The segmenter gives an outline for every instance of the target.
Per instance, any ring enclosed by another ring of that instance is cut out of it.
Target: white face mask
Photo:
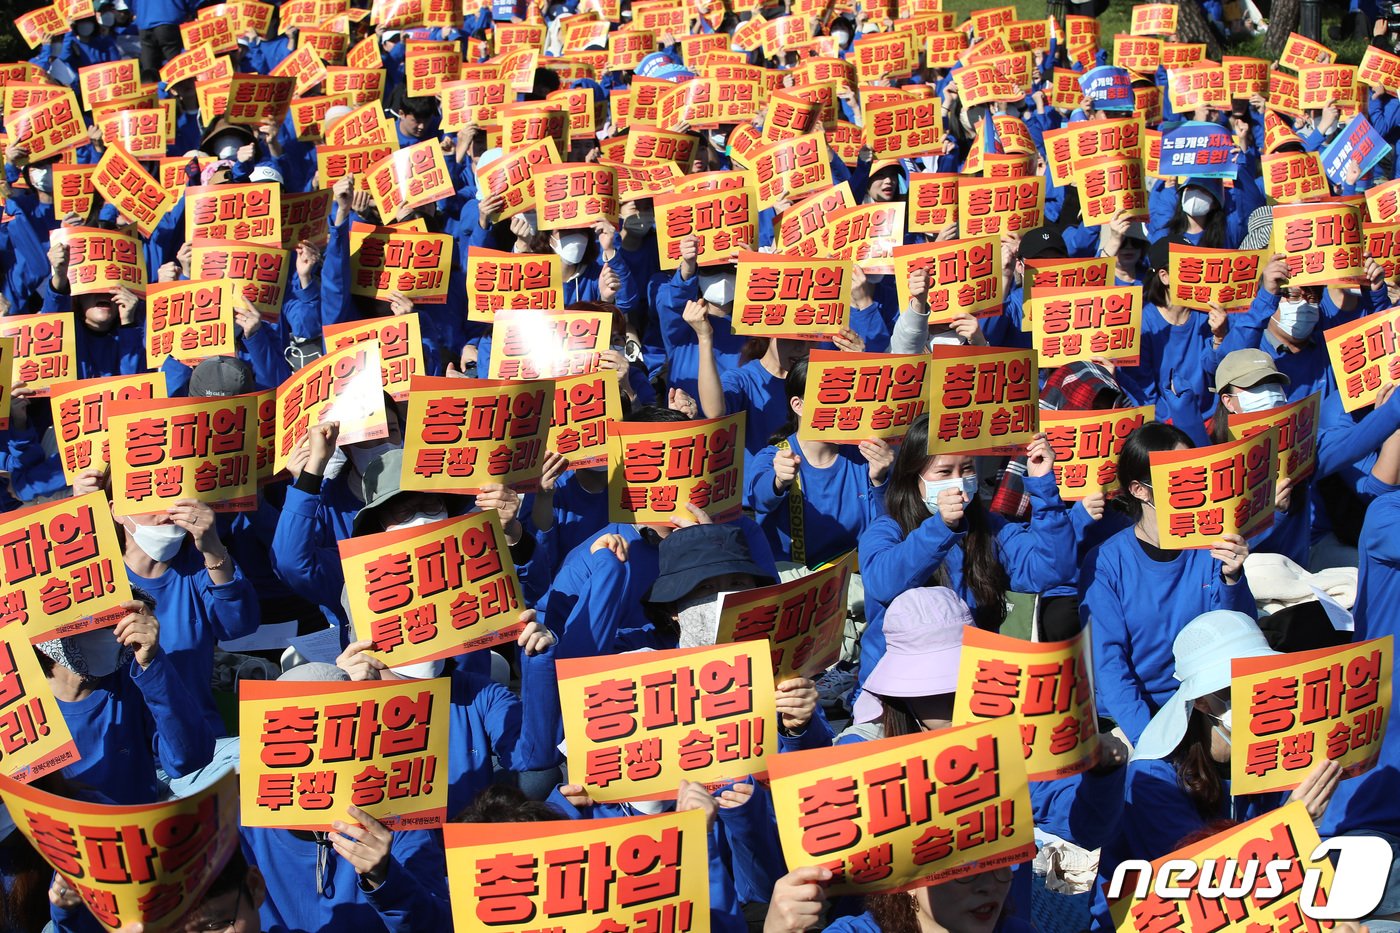
[[[383,442],[369,446],[350,445],[342,449],[359,472],[363,475],[368,466],[386,452],[395,448],[393,444],[386,442]]]
[[[930,513],[938,514],[938,499],[941,492],[946,489],[960,489],[969,502],[978,492],[978,476],[972,475],[935,481],[923,480],[924,502]]]
[[[397,666],[389,669],[394,673],[402,677],[414,679],[428,679],[435,678],[441,675],[445,667],[446,659],[437,660]]]
[[[564,262],[574,265],[581,263],[584,257],[589,243],[589,238],[586,233],[571,231],[560,234],[554,250]]]
[[[74,651],[82,656],[89,676],[96,678],[108,676],[117,670],[123,649],[122,645],[116,639],[112,628],[108,627],[81,633],[67,638]]]
[[[125,526],[139,548],[155,561],[165,563],[175,557],[186,539],[185,529],[173,524],[149,525],[132,523]]]
[[[679,632],[678,647],[683,648],[709,646],[714,645],[718,630],[720,606],[726,593],[717,593],[703,598],[683,600],[677,604]]]
[[[1220,715],[1211,717],[1219,724],[1212,729],[1224,741],[1227,746],[1231,746],[1232,724],[1232,710],[1228,708]]]
[[[1255,387],[1237,389],[1236,398],[1242,412],[1249,413],[1265,411],[1285,405],[1287,401],[1287,397],[1283,389],[1275,384],[1263,384]]]
[[[1320,306],[1300,299],[1285,299],[1280,301],[1276,317],[1277,324],[1286,335],[1295,340],[1303,340],[1310,336],[1320,319]]]
[[[328,462],[323,475],[323,479],[333,479],[339,476],[348,461],[344,448],[336,447],[333,451]]]
[[[958,346],[963,345],[964,342],[962,338],[956,331],[948,330],[943,330],[930,335],[929,342],[930,347],[937,345],[951,345]]]
[[[851,33],[846,30],[833,30],[831,34],[834,39],[838,42],[838,47],[843,49],[847,47],[851,40]]]
[[[30,185],[36,190],[45,193],[52,193],[53,188],[51,170],[47,165],[42,167],[31,167],[28,172]]]
[[[217,150],[216,157],[221,160],[229,160],[231,161],[236,159],[239,147],[236,143],[229,143],[222,146]]]
[[[654,212],[646,211],[623,218],[623,226],[626,231],[635,235],[645,235],[655,228],[655,219]]]
[[[409,528],[418,527],[446,519],[448,516],[445,510],[439,510],[429,513],[418,513],[412,518],[405,522],[386,526],[386,531],[394,531]]]
[[[1183,211],[1192,218],[1200,219],[1206,216],[1215,205],[1214,199],[1208,194],[1196,188],[1188,188],[1182,196],[1181,202]]]

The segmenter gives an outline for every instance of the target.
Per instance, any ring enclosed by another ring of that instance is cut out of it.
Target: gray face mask
[[[696,599],[687,599],[677,603],[679,634],[678,647],[683,648],[707,646],[713,645],[717,636],[720,608],[724,594],[720,593]]]

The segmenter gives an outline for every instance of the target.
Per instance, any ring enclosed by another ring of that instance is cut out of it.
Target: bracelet
[[[228,565],[230,558],[229,554],[226,551],[222,558],[217,562],[213,564],[209,564],[206,557],[205,566],[206,571],[213,571],[221,569]]]

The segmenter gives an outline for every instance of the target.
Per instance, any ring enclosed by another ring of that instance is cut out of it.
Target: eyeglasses
[[[247,890],[246,884],[240,886],[231,914],[231,918],[224,920],[209,920],[199,923],[191,928],[198,933],[227,933],[234,930],[237,924],[241,911],[242,901]]]

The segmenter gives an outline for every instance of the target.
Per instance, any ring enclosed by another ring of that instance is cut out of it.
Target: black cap
[[[741,529],[735,524],[698,524],[677,530],[662,541],[658,553],[659,574],[647,598],[651,602],[668,603],[680,600],[705,581],[731,573],[746,573],[754,577],[760,586],[775,582],[755,562]]]
[[[1032,260],[1044,258],[1067,258],[1068,254],[1066,245],[1062,236],[1057,230],[1047,226],[1031,229],[1022,237],[1019,244],[1019,257],[1023,260]]]
[[[255,390],[253,372],[248,363],[234,357],[219,356],[203,360],[192,370],[188,386],[188,396],[193,397],[226,397],[250,393]]]
[[[1169,269],[1170,246],[1173,242],[1184,245],[1190,245],[1188,241],[1181,237],[1164,236],[1151,243],[1147,251],[1147,257],[1151,270]]]

